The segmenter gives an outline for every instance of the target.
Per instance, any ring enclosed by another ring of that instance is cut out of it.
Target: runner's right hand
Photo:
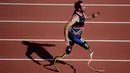
[[[66,45],[69,46],[70,46],[70,42],[69,44],[70,40],[69,38],[65,38]]]

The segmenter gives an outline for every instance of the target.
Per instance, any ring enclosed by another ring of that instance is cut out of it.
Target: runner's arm
[[[78,20],[78,16],[77,15],[73,15],[72,17],[65,26],[64,29],[64,33],[65,41],[69,43],[68,32],[70,27]],[[68,44],[67,44],[68,46],[70,45]]]
[[[87,15],[84,13],[85,19],[88,20],[92,19],[100,15],[100,13],[99,12],[95,12],[97,13],[93,13],[92,15],[85,16]]]

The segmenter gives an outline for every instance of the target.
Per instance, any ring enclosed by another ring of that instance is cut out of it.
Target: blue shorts
[[[86,41],[81,38],[81,35],[77,35],[69,34],[69,36],[68,36],[71,41],[70,42],[70,46],[73,46],[74,42],[75,43],[79,45],[86,43],[84,42]]]
[[[69,34],[69,36],[68,36],[70,40],[70,45],[66,47],[66,54],[70,54],[72,50],[72,47],[75,43],[79,45],[85,49],[87,49],[85,50],[89,49],[89,47],[86,41],[81,38],[81,35],[77,35]]]

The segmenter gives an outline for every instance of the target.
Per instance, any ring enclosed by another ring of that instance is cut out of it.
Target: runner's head
[[[74,4],[74,7],[76,11],[81,11],[82,13],[85,9],[86,8],[84,3],[82,3],[84,2],[80,0],[78,1]]]

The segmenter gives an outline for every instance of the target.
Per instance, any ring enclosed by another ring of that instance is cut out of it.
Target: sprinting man
[[[79,45],[85,49],[90,51],[90,55],[94,54],[93,53],[93,52],[85,40],[82,39],[81,36],[84,29],[84,24],[85,20],[93,19],[94,18],[98,16],[99,16],[100,13],[98,12],[93,14],[89,16],[86,16],[85,12],[85,8],[86,8],[84,3],[82,2],[84,1],[79,0],[81,1],[77,1],[74,5],[75,10],[71,18],[65,26],[64,29],[64,34],[66,45],[67,45],[65,53],[61,56],[56,57],[54,60],[55,64],[56,62],[56,60],[62,58],[66,57],[67,56],[71,53],[72,49],[72,48],[75,43]],[[56,66],[54,67],[56,67],[58,71],[60,71]]]

